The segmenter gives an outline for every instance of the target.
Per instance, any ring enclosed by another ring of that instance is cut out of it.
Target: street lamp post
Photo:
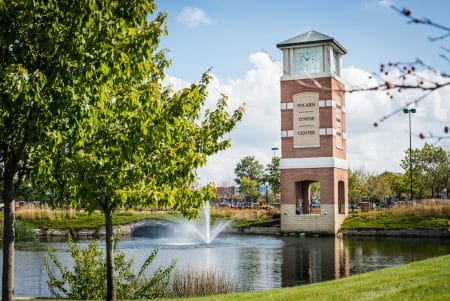
[[[412,167],[412,144],[411,125],[411,113],[416,113],[416,109],[414,108],[410,109],[403,109],[403,111],[404,113],[409,115],[409,161],[410,181],[410,200],[412,203],[413,197],[413,186]]]
[[[276,151],[280,149],[277,147],[273,147],[270,149],[274,152],[273,157],[277,156],[276,155]]]

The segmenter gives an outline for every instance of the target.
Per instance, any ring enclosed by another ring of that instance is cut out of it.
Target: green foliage
[[[314,200],[320,200],[320,182],[315,182],[310,185],[311,193],[311,199]]]
[[[349,169],[348,175],[349,195],[349,201],[353,203],[361,201],[384,201],[391,198],[395,198],[400,199],[409,195],[409,174],[395,174],[391,172],[385,172],[378,175],[367,171],[363,169],[357,169],[355,170]],[[423,185],[421,186],[419,182],[414,181],[415,189],[423,189]]]
[[[258,188],[259,184],[257,180],[254,180],[246,177],[242,177],[240,183],[240,194],[244,195],[252,200],[252,201],[256,201],[259,195],[259,191]]]
[[[272,157],[271,161],[267,166],[265,170],[266,174],[266,179],[271,187],[274,194],[278,194],[280,191],[280,178],[281,176],[279,167],[280,159],[279,157]]]
[[[367,200],[369,191],[368,189],[367,180],[368,176],[366,171],[362,169],[353,170],[349,168],[348,173],[348,197],[350,202],[352,203]]]
[[[390,182],[388,176],[387,177],[385,172],[383,174],[375,176],[375,175],[370,176],[367,182],[368,186],[368,195],[370,200],[373,200],[384,201],[389,198],[393,195],[392,182]]]
[[[263,165],[256,160],[254,156],[246,156],[238,162],[235,168],[235,173],[236,177],[235,179],[236,183],[240,185],[243,178],[246,178],[258,182],[262,181],[264,175],[263,170]]]
[[[361,213],[356,215],[350,216],[345,220],[341,226],[341,230],[348,229],[422,229],[428,229],[443,230],[447,229],[447,219],[440,217],[411,216],[382,216],[366,215]]]
[[[29,240],[31,240],[35,238],[34,227],[29,223],[21,221],[16,221],[15,224],[15,229],[16,239],[20,241]]]
[[[383,176],[385,180],[389,185],[390,190],[392,190],[392,196],[395,196],[397,199],[401,199],[402,197],[407,195],[409,190],[409,179],[406,179],[406,174],[401,174],[389,172],[386,172],[381,175]]]
[[[50,248],[44,262],[47,273],[49,277],[48,284],[52,295],[59,298],[86,299],[92,299],[97,300],[106,298],[106,266],[103,252],[99,247],[99,241],[92,241],[86,248],[82,249],[71,239],[69,239],[69,250],[74,262],[74,269],[63,266],[53,250]],[[115,272],[117,276],[117,296],[121,299],[150,299],[167,296],[170,282],[170,277],[176,263],[176,259],[167,267],[159,267],[153,275],[148,275],[147,270],[159,251],[159,246],[154,249],[144,263],[136,276],[133,272],[133,268],[134,258],[127,260],[124,252],[116,252],[117,240],[114,246],[115,254]]]
[[[169,64],[163,51],[158,51],[158,44],[162,36],[166,33],[165,14],[158,14],[149,23],[147,18],[156,12],[156,6],[151,0],[111,2],[103,1],[77,2],[68,6],[55,4],[54,8],[59,14],[71,17],[73,36],[77,45],[64,57],[77,67],[71,70],[71,82],[78,83],[67,91],[72,99],[77,100],[66,120],[52,130],[53,140],[44,151],[55,155],[45,160],[45,168],[41,168],[41,175],[52,174],[53,186],[66,193],[71,202],[92,211],[97,209],[104,210],[106,205],[112,209],[120,206],[131,207],[139,205],[165,207],[173,207],[189,217],[195,216],[204,201],[213,198],[213,185],[197,189],[191,189],[196,177],[196,169],[204,165],[208,156],[226,148],[230,145],[229,139],[221,138],[228,133],[242,117],[243,107],[228,114],[227,98],[223,95],[214,107],[201,114],[207,95],[207,87],[211,76],[205,74],[199,82],[179,91],[174,91],[162,85],[164,70]],[[66,124],[76,124],[69,135],[65,135]]]
[[[91,211],[99,209],[107,215],[107,249],[111,252],[111,213],[118,207],[130,208],[136,206],[172,207],[191,219],[198,214],[198,208],[214,196],[213,184],[197,189],[193,188],[197,169],[205,164],[207,157],[229,147],[231,141],[222,137],[232,130],[242,117],[243,107],[228,113],[226,96],[222,96],[214,107],[202,113],[202,108],[206,101],[210,76],[205,73],[198,83],[177,92],[162,86],[165,69],[169,64],[164,50],[159,50],[160,38],[166,34],[165,14],[156,12],[156,4],[150,0],[99,1],[38,1],[12,1],[5,4],[0,20],[0,44],[2,55],[0,63],[0,133],[6,144],[0,151],[9,150],[0,154],[1,165],[10,168],[6,173],[10,181],[24,178],[17,173],[28,171],[31,165],[38,176],[32,177],[36,187],[45,187],[58,202],[68,202]],[[108,266],[108,279],[114,279],[111,268],[114,264],[110,262]],[[4,185],[9,189],[6,195],[12,199],[13,185]],[[113,280],[107,283],[112,287]]]
[[[94,0],[69,2],[50,1],[51,13],[67,23],[62,24],[62,32],[51,31],[51,45],[55,47],[71,47],[60,54],[57,67],[64,67],[67,81],[61,89],[61,94],[74,102],[64,112],[62,121],[53,125],[47,130],[51,141],[38,150],[44,155],[39,166],[39,173],[43,184],[57,192],[59,199],[68,201],[76,207],[81,206],[89,211],[102,210],[106,217],[109,297],[114,298],[114,276],[111,270],[114,264],[111,254],[111,213],[118,207],[130,208],[137,206],[172,207],[191,219],[198,214],[198,209],[208,200],[214,197],[213,184],[194,190],[197,168],[206,164],[207,157],[229,147],[231,141],[222,137],[232,130],[243,115],[242,107],[230,113],[227,106],[227,96],[221,96],[215,106],[202,113],[207,97],[207,89],[211,76],[205,73],[199,82],[179,91],[163,86],[165,68],[169,66],[164,50],[159,50],[159,43],[162,36],[166,34],[165,13],[157,13],[155,3],[150,0],[134,0],[114,1]]]
[[[411,150],[411,157],[413,181],[413,191],[416,196],[420,198],[429,197],[434,197],[439,198],[440,194],[446,187],[449,192],[450,182],[450,153],[440,146],[431,145],[426,143],[421,149],[415,149]],[[401,162],[401,166],[409,176],[410,174],[409,156],[410,156],[409,150],[405,150],[405,156]]]
[[[16,240],[21,241],[26,241],[33,240],[35,237],[34,228],[32,224],[24,221],[17,220],[15,223],[14,228],[15,230]],[[3,230],[3,226],[4,225],[0,224],[0,238],[3,239],[3,234],[2,236]]]

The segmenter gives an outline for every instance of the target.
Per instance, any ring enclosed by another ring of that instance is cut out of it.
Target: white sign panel
[[[319,100],[319,94],[314,92],[307,92],[293,95],[293,123],[294,127],[293,134],[294,143],[293,144],[294,148],[320,147]]]

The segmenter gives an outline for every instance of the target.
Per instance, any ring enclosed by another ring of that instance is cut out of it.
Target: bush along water
[[[32,225],[26,222],[20,220],[16,220],[15,223],[15,237],[16,241],[26,241],[33,240],[35,237],[34,229]],[[0,238],[3,239],[2,234],[3,236],[3,223],[0,223]]]
[[[205,296],[218,294],[231,293],[234,289],[234,285],[231,279],[226,275],[214,269],[203,271],[189,267],[186,269],[176,271],[173,277],[170,295],[172,297],[188,297]]]
[[[83,249],[70,238],[69,241],[69,250],[74,262],[74,267],[70,268],[63,266],[61,262],[50,247],[44,261],[46,270],[49,277],[48,285],[52,295],[58,298],[81,299],[106,299],[106,264],[104,252],[99,248],[99,241],[92,241],[87,247]],[[134,258],[127,259],[124,252],[117,252],[117,238],[114,245],[115,259],[115,269],[117,288],[117,299],[151,299],[169,296],[170,278],[176,264],[176,259],[172,260],[171,264],[167,267],[160,266],[154,274],[150,275],[147,271],[153,260],[159,252],[159,245],[154,249],[144,263],[137,274],[133,273]]]

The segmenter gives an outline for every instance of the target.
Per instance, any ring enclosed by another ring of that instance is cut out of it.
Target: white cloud
[[[386,6],[389,7],[393,5],[392,1],[390,0],[381,0],[377,2],[382,6]]]
[[[347,159],[352,168],[364,167],[369,170],[379,172],[387,170],[396,171],[402,171],[399,165],[401,160],[404,156],[404,152],[409,146],[409,128],[408,115],[400,112],[382,122],[375,128],[372,124],[385,116],[418,98],[426,92],[419,90],[410,90],[395,94],[392,100],[383,92],[370,91],[346,94],[347,110]],[[450,118],[450,105],[448,99],[450,92],[450,87],[445,87],[431,94],[416,105],[417,113],[412,115],[412,148],[420,147],[426,142],[416,137],[420,133],[443,134],[443,127]],[[342,76],[347,85],[353,86],[364,85],[364,81],[372,82],[367,86],[373,85],[373,80],[368,80],[370,74],[353,66],[344,68]],[[428,71],[417,74],[424,78],[439,79],[435,73]],[[397,74],[392,74],[389,79],[398,78]],[[430,144],[435,141],[426,141]]]
[[[199,170],[199,183],[203,184],[213,181],[218,185],[233,184],[234,168],[239,160],[248,155],[254,155],[262,164],[268,164],[273,153],[270,149],[275,146],[280,147],[280,80],[282,70],[281,63],[273,61],[266,53],[258,52],[248,56],[253,66],[242,78],[222,80],[214,77],[210,84],[208,100],[206,106],[212,106],[222,93],[228,95],[230,108],[235,109],[245,101],[246,111],[243,119],[234,131],[229,135],[232,140],[232,148],[209,158],[207,166]],[[409,147],[408,116],[402,113],[396,114],[375,128],[372,123],[410,101],[417,98],[423,91],[411,91],[400,93],[391,101],[384,92],[370,92],[346,93],[347,129],[347,159],[351,168],[365,167],[369,171],[382,172],[386,170],[401,171],[399,164],[404,155],[403,151]],[[417,113],[412,116],[413,133],[425,132],[442,133],[443,126],[450,118],[450,107],[449,102],[450,86],[433,93],[417,106]],[[348,86],[361,85],[374,85],[368,80],[370,73],[351,66],[343,69],[342,77]],[[168,76],[165,81],[172,84],[175,89],[188,86],[190,83],[174,77]],[[419,147],[425,142],[413,136],[413,147]]]
[[[199,8],[195,7],[185,7],[178,15],[176,19],[180,22],[192,28],[201,25],[208,25],[212,23],[212,20],[206,15],[205,11]]]

